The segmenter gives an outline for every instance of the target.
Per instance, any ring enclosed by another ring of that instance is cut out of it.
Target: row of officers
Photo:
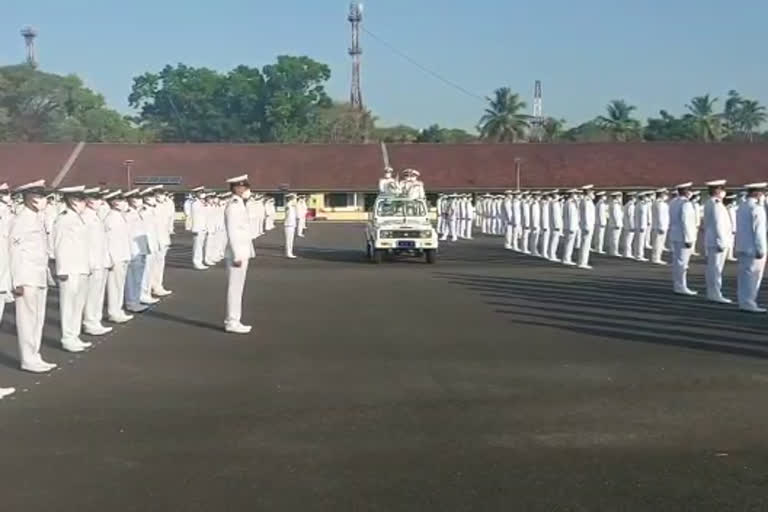
[[[444,240],[472,239],[473,227],[485,234],[503,236],[505,248],[584,269],[591,269],[589,261],[592,252],[666,265],[662,255],[668,251],[672,254],[673,291],[682,295],[697,295],[686,283],[690,257],[704,251],[707,259],[707,298],[717,303],[732,303],[722,293],[722,273],[726,260],[739,261],[739,307],[744,311],[765,312],[756,302],[764,264],[766,227],[765,223],[766,209],[763,183],[745,184],[740,195],[726,195],[726,179],[705,182],[709,195],[703,204],[700,192],[693,191],[693,183],[678,184],[671,192],[665,188],[642,192],[597,192],[592,185],[565,191],[508,191],[502,196],[485,195],[474,201],[469,194],[442,195],[437,199],[438,229]],[[750,222],[759,209],[761,216]]]
[[[82,339],[81,335],[102,336],[114,329],[104,325],[106,305],[106,320],[115,324],[124,324],[172,292],[163,286],[166,257],[174,230],[175,209],[172,198],[158,186],[124,192],[81,186],[61,188],[51,194],[43,180],[15,188],[15,202],[7,184],[0,185],[0,319],[6,303],[15,302],[16,325],[21,369],[29,372],[44,373],[56,369],[56,364],[45,361],[40,353],[48,287],[58,287],[60,308],[61,344],[64,350],[77,353],[87,349],[93,344]],[[1,388],[0,397],[13,393],[13,388]]]

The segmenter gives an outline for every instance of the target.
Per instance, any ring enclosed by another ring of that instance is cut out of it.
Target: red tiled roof
[[[103,184],[126,187],[127,179],[123,161],[133,159],[132,178],[151,176],[182,176],[182,187],[189,188],[201,185],[209,187],[224,187],[226,178],[248,173],[253,188],[260,190],[276,190],[281,186],[304,191],[351,191],[375,188],[383,167],[380,146],[376,144],[362,145],[291,145],[267,144],[259,145],[237,144],[158,144],[144,145],[88,144],[62,184]]]
[[[49,185],[67,161],[75,148],[76,144],[47,144],[25,143],[6,143],[0,145],[0,183],[7,182],[13,187],[44,178]]]
[[[691,179],[697,183],[716,178],[727,178],[732,185],[768,179],[768,144],[627,143],[623,144],[595,144],[538,144],[482,145],[396,144],[387,146],[391,164],[396,170],[412,167],[420,170],[429,191],[502,189],[515,187],[515,158],[521,158],[521,185],[526,188],[567,187],[593,183],[599,187],[641,187],[668,186]],[[282,186],[301,191],[374,191],[384,165],[379,145],[313,145],[165,144],[145,145],[87,144],[61,185],[103,184],[126,187],[125,159],[133,159],[132,177],[163,176],[181,176],[183,189],[201,185],[224,188],[225,178],[248,172],[255,189],[276,190]],[[7,180],[13,185],[40,178],[52,181],[74,149],[75,144],[0,144],[0,180]]]
[[[419,170],[429,190],[462,189],[503,189],[515,186],[515,158],[521,158],[521,184],[522,188],[569,187],[592,183],[599,187],[638,187],[667,186],[692,180],[698,183],[718,178],[724,178],[735,184],[766,180],[768,176],[768,144],[631,143],[591,143],[587,144],[535,144],[461,145],[415,144],[388,145],[389,160],[395,168],[413,167]]]

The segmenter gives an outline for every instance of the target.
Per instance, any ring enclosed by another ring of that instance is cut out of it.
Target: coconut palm
[[[637,137],[640,133],[641,125],[638,120],[631,118],[632,113],[637,107],[628,104],[623,100],[613,100],[606,107],[607,116],[599,116],[596,120],[599,127],[610,133],[613,139],[617,141],[625,142]]]
[[[544,139],[547,142],[556,142],[561,138],[564,132],[564,128],[565,120],[549,117],[544,120],[542,124]]]
[[[749,141],[752,142],[756,130],[764,123],[768,120],[768,115],[764,106],[760,105],[758,101],[752,100],[743,100],[738,112],[738,124],[741,131],[746,134]]]
[[[728,133],[733,135],[739,132],[738,119],[739,112],[743,101],[743,99],[739,93],[735,90],[730,90],[728,93],[728,97],[725,102],[723,116],[725,123],[723,127]]]
[[[493,98],[487,98],[489,105],[479,123],[478,129],[482,138],[500,142],[516,142],[525,138],[527,131],[530,127],[531,116],[521,113],[526,107],[526,103],[520,99],[519,95],[512,92],[510,88],[503,87],[496,90]]]
[[[722,116],[714,111],[718,98],[713,98],[707,93],[705,96],[694,97],[686,107],[693,117],[693,125],[699,139],[706,142],[719,141],[722,135]]]

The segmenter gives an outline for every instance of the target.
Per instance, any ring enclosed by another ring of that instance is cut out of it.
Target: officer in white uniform
[[[158,229],[158,222],[156,208],[157,205],[154,194],[157,187],[153,186],[146,189],[139,193],[142,198],[143,204],[138,210],[146,236],[147,244],[149,249],[145,261],[145,265],[141,280],[141,290],[140,299],[142,303],[152,305],[160,301],[152,296],[152,278],[158,263],[157,258],[160,251],[160,247]]]
[[[192,225],[192,218],[191,218],[193,198],[191,194],[188,194],[185,198],[183,205],[183,211],[185,218],[185,231],[191,231]],[[193,190],[201,190],[203,187],[199,187]]]
[[[305,232],[307,225],[307,221],[306,217],[308,212],[307,202],[305,196],[299,196],[297,200],[297,236],[301,238],[305,238]]]
[[[695,208],[690,199],[692,195],[691,189],[692,183],[682,183],[676,187],[678,191],[678,197],[671,202],[669,210],[670,217],[669,236],[672,246],[672,261],[673,289],[675,293],[690,296],[697,295],[697,292],[689,289],[687,283],[687,274],[689,263],[696,237],[696,228]]]
[[[704,207],[704,233],[707,261],[706,275],[707,289],[707,298],[711,301],[719,303],[729,304],[733,301],[722,296],[722,274],[729,249],[733,246],[731,221],[727,210],[723,203],[726,180],[715,180],[705,183],[709,188],[709,198]]]
[[[125,216],[128,210],[128,204],[122,192],[119,190],[106,194],[105,199],[111,208],[104,221],[108,261],[107,288],[107,312],[109,321],[118,324],[126,323],[131,320],[134,316],[126,314],[123,308],[125,301],[126,278],[131,255],[132,242],[128,223]],[[140,305],[140,309],[146,309],[146,306]]]
[[[21,365],[21,369],[35,373],[48,372],[58,365],[46,362],[41,358],[40,351],[46,308],[47,289],[48,245],[42,214],[47,204],[44,180],[41,180],[18,187],[15,192],[22,194],[23,202],[11,223],[9,238],[10,242],[9,258],[11,283],[15,300],[16,323]]]
[[[503,201],[503,217],[505,221],[505,241],[504,248],[508,250],[513,250],[514,224],[513,197],[513,193],[510,189],[505,192],[505,197]]]
[[[562,264],[570,266],[576,265],[573,261],[573,253],[576,240],[577,231],[579,228],[578,200],[576,197],[577,192],[575,189],[567,190],[568,197],[565,202],[563,218],[564,240],[563,255]]]
[[[87,228],[87,238],[90,272],[83,322],[83,328],[87,334],[97,336],[105,335],[113,330],[109,327],[105,327],[102,323],[106,288],[108,273],[111,266],[108,253],[105,225],[100,215],[104,195],[99,187],[85,190],[86,200],[86,208],[82,216]]]
[[[125,214],[125,219],[127,223],[131,245],[131,259],[128,266],[125,288],[125,309],[132,313],[140,313],[148,309],[141,302],[142,279],[146,265],[146,261],[150,251],[147,234],[144,223],[139,213],[139,209],[143,207],[143,202],[139,194],[141,190],[135,189],[124,194],[129,206]]]
[[[81,340],[82,324],[89,286],[90,266],[88,229],[83,215],[86,209],[85,186],[60,188],[59,192],[63,195],[66,208],[57,218],[53,226],[54,242],[54,252],[56,264],[56,274],[59,287],[61,327],[62,335],[61,341],[63,349],[72,352],[82,352],[92,344]]]
[[[521,202],[521,221],[522,227],[521,240],[522,244],[521,249],[523,253],[530,254],[530,249],[529,242],[531,227],[531,215],[532,207],[538,207],[538,205],[534,204],[530,193],[527,193],[523,195]]]
[[[385,173],[384,178],[379,180],[379,193],[384,194],[398,194],[400,190],[400,185],[397,181],[393,176],[393,169],[390,167],[385,167]]]
[[[546,253],[541,254],[539,250],[539,245],[541,234],[541,217],[542,219],[541,210],[540,194],[537,192],[532,192],[530,223],[530,232],[529,249],[533,256],[541,256],[546,257]]]
[[[548,258],[550,243],[551,226],[550,213],[550,198],[545,192],[536,204],[536,206],[540,212],[540,227],[541,225],[537,254],[544,258]]]
[[[549,253],[544,255],[554,262],[559,262],[558,255],[558,249],[563,232],[564,225],[563,212],[563,207],[560,200],[559,191],[555,190],[552,195],[552,198],[550,202],[550,227],[551,231],[550,236],[550,242]]]
[[[285,212],[284,228],[285,240],[285,256],[290,259],[295,259],[296,257],[293,250],[297,224],[297,206],[296,202],[297,195],[294,193],[290,193],[285,196],[286,202],[284,210]]]
[[[520,238],[522,234],[522,204],[520,191],[514,191],[512,199],[512,222],[513,226],[512,247],[514,251],[519,252],[520,250]]]
[[[669,213],[668,190],[664,188],[656,190],[656,198],[652,207],[652,248],[651,263],[658,265],[666,265],[667,263],[662,260],[662,254],[666,244],[666,240],[669,227]]]
[[[700,231],[702,230],[703,220],[703,206],[701,203],[701,196],[700,192],[696,191],[692,193],[691,202],[694,206],[696,230],[695,233],[695,239],[693,243],[693,250],[692,255],[699,256],[699,246],[698,242],[704,238],[700,236]]]
[[[204,252],[207,235],[208,223],[207,207],[204,201],[205,192],[203,187],[199,187],[193,190],[196,196],[191,205],[191,230],[194,234],[193,249],[193,265],[196,270],[205,270],[208,268],[204,263]]]
[[[624,216],[623,211],[622,193],[617,191],[611,194],[612,199],[609,206],[608,233],[609,237],[608,246],[608,251],[611,256],[620,257],[620,241],[623,228],[623,220]]]
[[[580,248],[578,267],[587,270],[592,268],[589,264],[590,253],[592,246],[593,231],[596,225],[596,206],[594,201],[595,197],[593,189],[593,185],[586,185],[582,187],[584,195],[580,203],[579,215],[580,219],[580,225],[582,236],[582,244]]]
[[[633,245],[636,229],[636,220],[635,216],[636,200],[636,193],[632,192],[627,193],[628,199],[623,208],[624,215],[623,224],[623,239],[624,241],[623,256],[630,259],[634,258],[633,249]]]
[[[766,238],[766,213],[764,205],[764,196],[768,183],[754,183],[743,186],[747,192],[746,201],[741,204],[737,211],[737,222],[735,252],[739,262],[738,287],[738,299],[740,310],[756,313],[765,313],[766,309],[758,306],[757,299],[766,263],[766,254],[768,250]]]
[[[735,240],[736,228],[736,216],[738,205],[738,196],[735,194],[726,196],[725,201],[732,227],[732,240],[736,241]],[[735,245],[735,241],[728,252],[727,261],[732,262],[738,261],[735,257],[735,253],[734,249]]]
[[[275,219],[276,215],[275,200],[271,197],[267,197],[265,204],[265,227],[267,231],[273,230],[275,226]]]
[[[595,207],[596,211],[596,217],[594,229],[594,249],[599,254],[605,254],[605,236],[608,225],[610,204],[606,197],[606,193],[601,191],[594,194],[599,198]]]
[[[151,294],[157,297],[165,297],[171,295],[173,291],[167,290],[164,286],[164,275],[165,271],[167,254],[171,245],[171,236],[174,231],[174,224],[175,208],[172,200],[169,200],[162,189],[162,185],[158,185],[154,192],[156,205],[154,214],[155,228],[157,239],[157,251],[154,255],[154,259],[152,273],[150,277],[150,282]]]
[[[651,192],[638,193],[638,200],[635,207],[635,228],[634,251],[634,256],[638,261],[647,262],[648,260],[645,255],[648,233],[648,229],[651,219],[651,207],[650,198]]]
[[[250,223],[245,205],[251,193],[247,174],[226,180],[233,194],[225,209],[225,224],[228,243],[226,251],[226,264],[228,272],[227,305],[225,324],[226,332],[238,334],[247,334],[251,332],[251,327],[241,323],[242,309],[242,298],[250,259],[254,257],[254,251]]]
[[[465,222],[465,226],[464,237],[469,240],[473,240],[473,223],[475,215],[475,208],[473,204],[471,195],[467,194],[464,200],[465,200],[466,212],[467,218]]]
[[[9,253],[9,237],[11,222],[13,215],[10,208],[10,191],[7,182],[0,184],[0,324],[2,320],[6,304],[13,301],[12,294],[10,274]]]

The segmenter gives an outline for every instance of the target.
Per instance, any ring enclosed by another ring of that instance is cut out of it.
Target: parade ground
[[[61,367],[47,376],[19,372],[12,305],[7,308],[0,336],[0,385],[18,387],[16,395],[0,402],[1,469],[0,511],[210,512],[219,511],[688,511],[768,510],[768,337],[768,317],[671,293],[670,268],[606,257],[593,258],[594,271],[579,270],[503,250],[503,240],[491,237],[442,245],[437,265],[406,259],[375,265],[364,260],[362,224],[310,224],[306,239],[296,239],[297,260],[283,259],[281,227],[258,240],[245,291],[243,322],[255,327],[248,337],[223,332],[226,269],[221,266],[202,272],[191,269],[191,237],[176,235],[164,283],[175,294],[102,339],[87,353],[71,354],[60,350],[57,291],[51,290],[41,354]],[[692,288],[704,294],[704,259],[696,258],[690,272]],[[724,294],[735,299],[736,263],[727,264]]]

